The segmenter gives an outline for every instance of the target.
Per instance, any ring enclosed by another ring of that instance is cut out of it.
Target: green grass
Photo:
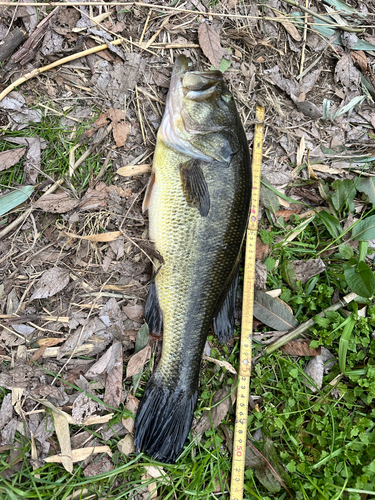
[[[41,123],[30,124],[30,126],[20,131],[6,132],[5,136],[0,137],[0,152],[21,147],[6,141],[6,137],[33,137],[38,136],[46,141],[46,149],[41,151],[41,162],[43,174],[39,174],[39,180],[51,179],[55,181],[68,174],[69,170],[69,151],[80,142],[81,145],[74,151],[75,160],[79,159],[86,150],[88,146],[83,143],[85,131],[90,128],[94,120],[82,122],[76,126],[76,130],[72,133],[71,128],[63,128],[60,123],[61,117],[52,115],[43,117]],[[102,155],[100,145],[97,153],[89,156],[82,165],[77,168],[72,178],[72,184],[79,196],[87,189],[90,178],[96,176],[100,171],[102,164],[100,160]],[[0,172],[0,189],[25,184],[23,165],[24,157],[10,169]],[[108,183],[111,179],[113,174],[109,166],[102,179]]]

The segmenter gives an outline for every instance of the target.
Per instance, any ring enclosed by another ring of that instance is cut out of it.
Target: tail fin
[[[137,453],[144,451],[160,462],[169,463],[175,462],[182,451],[185,441],[190,430],[197,401],[198,391],[182,389],[177,387],[169,388],[156,379],[153,375],[147,384],[137,412],[135,424],[135,447]]]

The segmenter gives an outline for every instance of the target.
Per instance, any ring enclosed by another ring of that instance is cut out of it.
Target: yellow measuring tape
[[[242,500],[243,496],[247,427],[250,376],[251,371],[253,314],[256,243],[258,222],[262,153],[264,108],[257,105],[256,118],[258,122],[255,126],[252,167],[253,182],[249,223],[247,228],[245,262],[242,317],[241,326],[239,380],[237,391],[236,417],[233,446],[230,500]]]

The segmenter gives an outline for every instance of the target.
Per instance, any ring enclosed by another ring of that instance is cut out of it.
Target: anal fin
[[[145,320],[148,326],[150,335],[159,336],[161,332],[163,320],[162,315],[162,311],[160,307],[157,293],[156,284],[152,282],[149,292],[145,307]]]
[[[239,265],[237,264],[236,268],[232,275],[232,278],[223,292],[218,305],[219,309],[213,320],[213,327],[220,343],[225,343],[233,337],[235,324],[235,313],[236,299],[239,276]]]

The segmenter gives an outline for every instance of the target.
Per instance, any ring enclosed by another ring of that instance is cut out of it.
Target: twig
[[[314,325],[315,321],[314,318],[309,320],[299,325],[299,326],[292,330],[282,337],[268,346],[265,351],[266,354],[270,354],[284,345],[288,342],[296,337],[305,331],[309,328]],[[318,314],[318,316],[324,317],[326,312],[331,311],[335,311],[347,305],[358,297],[357,293],[351,292],[336,303],[330,306],[323,311]]]
[[[150,17],[152,13],[152,9],[150,9],[147,16],[143,30],[140,38],[139,43],[141,45],[143,41],[143,38],[147,29]]]
[[[140,108],[137,85],[136,85],[135,89],[137,105],[139,118],[142,135],[144,145],[145,143],[146,145],[146,139],[144,129],[142,116]]]
[[[303,72],[303,69],[305,57],[305,52],[307,35],[307,31],[308,13],[306,12],[305,11],[304,22],[303,41],[301,57],[300,66],[300,76]],[[309,0],[306,0],[306,8],[308,8],[309,2]]]
[[[172,14],[166,18],[162,23],[160,27],[154,35],[145,43],[144,48],[148,48],[156,39],[157,37],[160,33],[165,25],[169,20]]]

